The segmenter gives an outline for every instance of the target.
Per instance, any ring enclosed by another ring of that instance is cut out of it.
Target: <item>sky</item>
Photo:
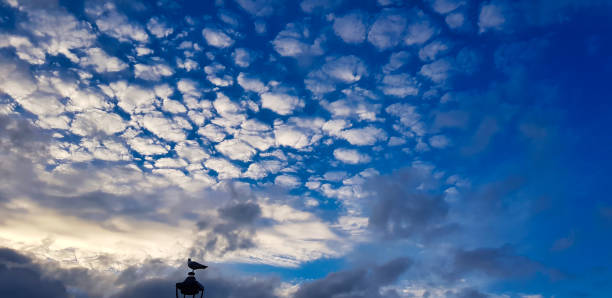
[[[156,1],[0,0],[0,297],[70,297],[74,298],[173,297],[175,283],[185,279],[187,257],[210,266],[195,273],[209,297],[325,297],[329,298],[386,297],[610,297],[612,293],[612,201],[608,187],[612,162],[610,81],[612,77],[612,2],[604,0],[501,0],[479,1],[460,0],[368,1],[326,0],[281,1],[277,0]]]

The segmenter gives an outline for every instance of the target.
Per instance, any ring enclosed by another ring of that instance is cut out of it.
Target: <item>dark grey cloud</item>
[[[31,259],[26,256],[19,253],[11,249],[7,248],[0,248],[0,262],[3,263],[14,263],[21,264],[30,263]]]
[[[12,117],[0,115],[0,179],[3,183],[0,187],[0,203],[5,199],[26,193],[30,193],[34,190],[40,189],[42,184],[34,177],[38,176],[32,171],[36,162],[47,155],[47,144],[49,136],[40,129],[33,126],[28,120],[22,119],[16,119]]]
[[[450,277],[455,278],[462,278],[471,273],[482,274],[490,277],[503,278],[523,278],[531,276],[538,272],[546,272],[547,270],[543,265],[525,256],[517,254],[513,247],[509,245],[505,245],[497,248],[481,248],[470,250],[459,250],[454,254],[452,272]]]
[[[205,297],[210,298],[270,298],[277,297],[274,291],[279,285],[279,280],[272,278],[249,279],[235,276],[228,277],[219,275],[215,276],[206,275],[196,277],[199,282],[204,285],[205,291]],[[183,280],[173,280],[169,278],[155,278],[133,283],[127,286],[112,298],[161,298],[174,297],[175,287],[175,283]]]
[[[33,126],[29,121],[22,119],[17,119],[7,116],[0,115],[0,130],[1,134],[0,141],[0,150],[4,152],[17,152],[22,154],[32,152],[39,152],[45,149],[46,142],[49,138],[48,134],[46,134],[40,129]]]
[[[8,248],[0,248],[0,297],[9,297],[13,298],[30,297],[37,297],[60,298],[69,297],[66,288],[62,282],[57,280],[45,277],[38,266],[32,263],[28,257]]]
[[[249,202],[227,206],[219,209],[218,212],[221,218],[225,219],[238,225],[248,225],[253,223],[257,218],[261,216],[261,210],[258,204]]]
[[[493,214],[502,211],[507,208],[508,200],[512,198],[511,196],[520,190],[527,182],[525,177],[517,175],[511,175],[500,180],[493,181],[482,185],[482,186],[470,195],[473,199],[469,204],[473,211],[479,211],[479,214],[487,214],[485,213]]]
[[[174,294],[174,284],[171,280],[163,279],[156,278],[143,281],[127,287],[117,294],[112,297],[115,298],[141,298],[172,297]]]
[[[382,294],[380,293],[381,287],[394,283],[412,264],[412,260],[408,258],[397,258],[379,266],[375,266],[371,268],[360,268],[332,273],[321,279],[303,284],[295,294],[295,298],[314,298],[323,297],[328,298],[371,297],[391,297],[398,296],[392,289]]]
[[[0,297],[20,298],[24,297],[66,298],[70,297],[85,298],[97,298],[106,297],[119,289],[111,298],[122,298],[126,297],[135,298],[162,298],[174,297],[175,283],[185,279],[185,271],[169,266],[161,260],[157,259],[145,260],[142,265],[129,267],[115,275],[101,274],[96,271],[80,267],[67,269],[59,267],[59,264],[52,262],[40,262],[9,248],[0,248]],[[235,274],[226,274],[215,272],[198,272],[197,280],[205,286],[206,298],[270,298],[277,297],[275,291],[280,285],[280,281],[277,277],[261,276],[250,278]],[[223,271],[217,267],[217,271]]]
[[[206,237],[197,241],[191,253],[192,256],[204,256],[211,253],[223,255],[228,252],[237,250],[250,248],[255,246],[253,239],[256,233],[257,221],[261,216],[261,208],[257,203],[246,201],[248,202],[235,202],[217,209],[218,218],[209,218],[200,220],[196,224],[199,230],[206,230],[208,233]]]
[[[444,224],[449,208],[448,204],[444,200],[442,194],[426,189],[419,189],[421,185],[436,183],[425,170],[411,168],[386,176],[378,177],[369,183],[368,188],[374,195],[371,199],[369,219],[369,227],[386,238],[404,238],[443,231]]]
[[[0,297],[9,297],[14,298],[29,297],[42,297],[53,298],[68,297],[66,288],[60,281],[47,279],[43,277],[39,271],[29,268],[9,267],[3,264],[0,264]]]
[[[491,296],[486,294],[485,294],[476,289],[472,288],[465,288],[456,293],[445,293],[446,297],[453,298],[486,298]]]

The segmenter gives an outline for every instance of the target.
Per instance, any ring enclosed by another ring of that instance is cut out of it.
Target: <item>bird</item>
[[[209,266],[203,265],[201,264],[193,261],[189,258],[187,263],[189,268],[192,269],[192,272],[198,269],[205,269]]]

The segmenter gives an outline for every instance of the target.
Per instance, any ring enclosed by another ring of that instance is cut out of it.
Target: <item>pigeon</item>
[[[209,266],[203,265],[201,264],[193,261],[192,262],[190,258],[188,260],[188,267],[194,271],[198,269],[205,269]]]

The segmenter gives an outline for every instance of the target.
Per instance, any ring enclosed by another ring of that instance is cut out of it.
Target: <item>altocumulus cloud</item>
[[[369,2],[305,0],[296,2],[264,0],[153,2],[0,0],[0,247],[0,296],[44,295],[51,297],[167,297],[176,281],[184,277],[185,258],[192,257],[212,266],[198,275],[211,297],[376,297],[601,296],[610,291],[608,271],[592,268],[611,267],[605,256],[612,243],[604,236],[609,226],[607,194],[601,168],[609,168],[607,133],[605,78],[609,78],[609,22],[610,3],[599,0],[580,1],[424,0],[415,2],[383,0]],[[40,287],[27,286],[22,280],[34,281]],[[584,74],[584,79],[574,80],[571,73]]]

